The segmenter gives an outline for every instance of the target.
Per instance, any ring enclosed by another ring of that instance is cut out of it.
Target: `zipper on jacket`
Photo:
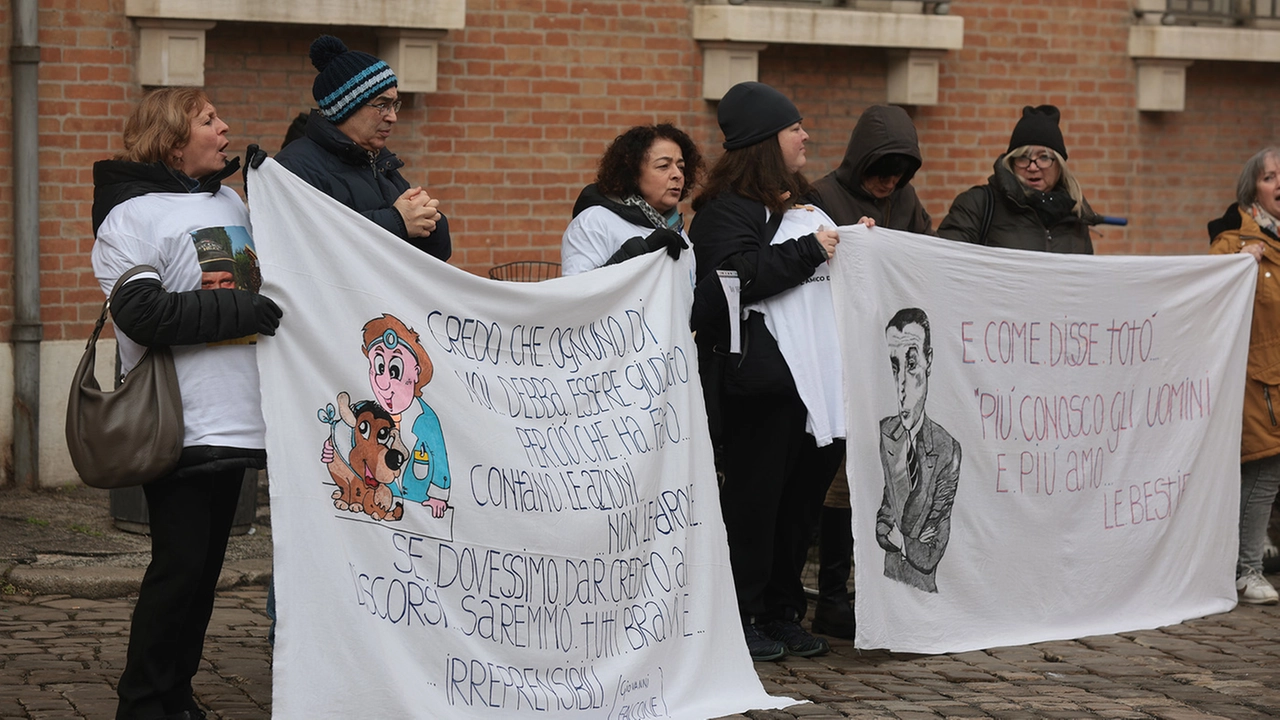
[[[1274,427],[1278,425],[1269,390],[1269,386],[1264,385],[1263,387],[1264,397],[1269,414],[1272,426]]]

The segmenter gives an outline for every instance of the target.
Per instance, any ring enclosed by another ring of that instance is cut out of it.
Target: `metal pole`
[[[34,489],[39,486],[39,421],[40,355],[42,335],[40,315],[39,235],[38,101],[37,88],[40,49],[38,45],[37,0],[13,0],[13,41],[9,56],[12,77],[14,236],[14,321],[12,327],[14,370],[13,431],[14,479],[17,487]]]

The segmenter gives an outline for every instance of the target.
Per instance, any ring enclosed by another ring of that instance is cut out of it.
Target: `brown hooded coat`
[[[1232,209],[1239,213],[1239,226],[1217,234],[1210,247],[1210,254],[1239,253],[1247,245],[1257,243],[1264,245],[1264,254],[1257,267],[1257,280],[1249,345],[1243,414],[1241,463],[1257,460],[1280,454],[1280,323],[1276,320],[1280,305],[1280,240],[1262,230],[1250,214],[1233,205]]]
[[[894,106],[871,106],[861,115],[850,138],[843,161],[839,167],[813,184],[814,189],[809,198],[840,226],[856,224],[862,216],[873,218],[877,226],[923,234],[933,234],[931,218],[921,204],[910,181],[922,163],[916,131],[909,116],[902,108]],[[882,157],[891,154],[905,155],[913,161],[912,168],[898,180],[897,189],[885,199],[877,199],[862,187],[862,178],[867,168]]]

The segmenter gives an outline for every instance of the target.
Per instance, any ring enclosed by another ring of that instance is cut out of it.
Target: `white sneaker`
[[[1280,594],[1261,573],[1253,570],[1237,578],[1236,585],[1239,596],[1239,602],[1250,604],[1277,604],[1280,600]]]

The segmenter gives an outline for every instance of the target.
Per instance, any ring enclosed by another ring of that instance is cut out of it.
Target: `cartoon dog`
[[[346,460],[335,450],[332,438],[326,440],[321,457],[337,487],[332,496],[336,509],[364,512],[375,520],[386,521],[400,520],[403,514],[403,504],[394,501],[391,488],[404,464],[405,458],[403,452],[393,448],[395,426],[391,415],[374,401],[366,400],[351,404],[349,395],[344,392],[337,395],[337,408],[342,421],[352,429],[354,444]],[[335,422],[333,426],[335,432],[339,424]]]

